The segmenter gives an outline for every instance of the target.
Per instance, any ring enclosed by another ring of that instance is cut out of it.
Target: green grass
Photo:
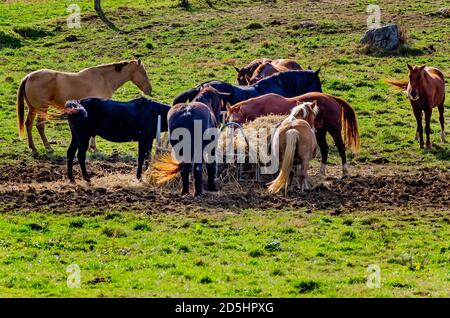
[[[244,211],[240,214],[226,215],[165,215],[166,207],[161,207],[161,216],[144,216],[133,211],[93,216],[11,211],[0,216],[0,296],[200,296],[255,297],[272,296],[295,297],[309,296],[354,297],[419,296],[448,297],[450,248],[448,218],[434,212],[404,211],[379,212],[355,211],[353,215],[333,217],[324,212],[308,214],[303,211]],[[415,140],[415,122],[410,105],[403,94],[392,89],[383,80],[387,78],[406,79],[406,63],[437,66],[450,77],[450,24],[448,19],[432,14],[447,5],[447,1],[380,1],[383,22],[397,22],[407,28],[410,40],[409,47],[395,55],[368,54],[357,43],[365,30],[367,1],[336,1],[332,2],[230,0],[225,2],[214,0],[214,10],[203,1],[193,0],[190,10],[182,10],[175,0],[116,0],[102,1],[106,14],[121,31],[116,32],[107,28],[94,14],[92,1],[75,1],[81,6],[82,29],[67,29],[66,22],[68,1],[28,1],[0,2],[0,164],[34,163],[25,141],[18,138],[16,123],[15,100],[19,82],[27,73],[42,68],[75,71],[94,65],[139,57],[146,65],[154,87],[153,98],[169,104],[177,94],[206,80],[217,79],[236,82],[233,65],[241,66],[258,57],[294,58],[303,66],[322,67],[323,91],[345,98],[357,111],[362,139],[362,152],[357,156],[350,156],[350,164],[384,163],[389,170],[390,165],[450,167],[450,143],[440,143],[437,111],[433,112],[432,123],[434,149],[429,152],[421,150]],[[70,134],[66,122],[53,121],[46,126],[49,139],[56,141],[55,154],[47,157],[52,160],[64,157]],[[103,153],[90,158],[101,161],[117,151],[126,161],[136,157],[136,144],[114,144],[99,139],[98,145]],[[381,267],[381,289],[366,288],[367,267],[375,263]],[[82,288],[67,289],[67,268],[71,263],[80,265]],[[139,95],[138,89],[128,83],[115,94],[114,99],[127,100]],[[332,165],[340,161],[330,139]],[[35,129],[34,138],[39,151],[45,151]],[[437,51],[433,53],[425,48],[434,43]],[[447,98],[446,115],[448,128],[449,103]],[[303,28],[305,20],[313,23]],[[413,219],[408,213],[421,215]]]
[[[41,68],[75,71],[97,64],[140,57],[146,64],[154,86],[154,98],[169,104],[177,94],[205,80],[218,79],[235,82],[235,72],[231,65],[241,66],[258,56],[295,58],[304,66],[321,67],[325,92],[343,97],[348,100],[358,113],[363,148],[360,156],[350,159],[355,163],[383,160],[397,164],[419,162],[425,165],[440,165],[449,161],[450,145],[440,143],[437,111],[432,116],[432,139],[436,147],[430,152],[421,151],[415,141],[415,121],[409,104],[404,95],[392,89],[383,80],[387,78],[406,78],[406,62],[432,65],[440,68],[446,74],[450,74],[450,43],[442,40],[450,37],[448,19],[433,14],[446,5],[444,0],[418,4],[413,1],[399,4],[381,2],[383,22],[394,20],[407,27],[411,48],[424,51],[418,55],[409,55],[408,51],[393,55],[372,55],[364,53],[357,43],[365,28],[366,15],[364,2],[340,4],[315,4],[307,11],[298,9],[306,2],[231,1],[228,5],[215,1],[215,10],[202,1],[192,1],[192,8],[188,11],[179,8],[176,1],[121,1],[105,1],[104,7],[107,14],[121,31],[115,32],[107,28],[95,15],[90,1],[79,1],[83,20],[81,29],[68,29],[65,24],[67,4],[59,1],[18,1],[13,4],[0,4],[0,36],[3,40],[0,50],[0,115],[2,126],[0,157],[6,161],[29,160],[26,143],[17,139],[15,107],[15,94],[21,78],[29,72]],[[64,155],[69,133],[65,123],[51,122],[46,132],[56,143],[56,155]],[[136,144],[119,145],[100,141],[100,149],[107,154],[116,149],[125,154],[135,154]],[[139,94],[137,88],[128,83],[115,94],[116,99],[127,100]],[[438,51],[434,53],[422,49],[433,43]],[[312,21],[313,25],[305,28],[299,27],[303,21]],[[35,130],[35,141],[42,152],[43,148]],[[272,13],[261,15],[258,10],[262,9]],[[408,23],[418,17],[422,17],[415,23]],[[331,156],[332,163],[337,163],[335,156]]]
[[[450,246],[447,239],[450,232],[450,226],[443,215],[417,219],[411,227],[411,217],[399,212],[398,216],[378,212],[352,217],[352,225],[347,224],[348,217],[331,217],[321,212],[310,214],[300,211],[248,211],[238,215],[204,216],[192,215],[181,218],[177,216],[151,216],[137,215],[133,212],[92,216],[49,215],[38,213],[15,213],[0,216],[0,226],[3,234],[0,240],[0,296],[126,296],[130,297],[157,296],[204,297],[216,296],[229,297],[297,297],[326,296],[335,297],[448,296]],[[67,266],[77,263],[81,272],[81,288],[67,288]],[[381,270],[381,287],[372,289],[367,287],[367,266],[377,264]]]

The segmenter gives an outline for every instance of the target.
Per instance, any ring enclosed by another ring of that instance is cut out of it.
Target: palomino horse
[[[419,67],[412,67],[411,65],[407,64],[409,71],[409,82],[405,81],[389,80],[387,81],[388,83],[406,90],[409,99],[412,106],[417,123],[416,140],[420,140],[420,147],[424,148],[422,117],[422,112],[425,112],[425,130],[427,139],[426,142],[426,148],[431,150],[430,132],[431,134],[430,121],[431,121],[432,109],[437,106],[439,113],[439,119],[441,127],[441,141],[445,143],[444,114],[445,90],[445,81],[443,73],[436,68],[423,66]]]
[[[25,100],[28,106],[28,115],[26,120],[26,124],[29,147],[35,155],[37,150],[34,144],[32,136],[32,126],[35,118],[37,115],[37,128],[47,151],[51,152],[52,150],[44,131],[47,113],[49,106],[54,106],[62,110],[67,100],[77,100],[88,97],[96,97],[110,99],[115,91],[125,83],[129,81],[133,82],[143,93],[150,95],[152,90],[150,82],[143,64],[140,59],[130,61],[101,65],[85,69],[77,73],[70,73],[44,69],[33,72],[24,77],[21,81],[17,96],[17,107],[19,134],[22,137],[24,133]],[[91,146],[95,151],[95,140],[92,140]]]
[[[326,136],[327,132],[330,133],[336,145],[342,161],[343,169],[343,176],[348,176],[348,168],[345,150],[345,146],[349,146],[353,153],[357,153],[360,146],[360,142],[356,114],[350,105],[345,101],[337,97],[321,93],[309,93],[293,98],[287,98],[274,94],[269,94],[248,100],[229,107],[227,112],[226,121],[239,123],[241,124],[255,119],[260,116],[272,114],[279,115],[289,114],[292,109],[299,103],[310,102],[317,100],[320,111],[315,120],[316,136],[321,153],[321,164],[319,175],[325,175],[329,148],[327,143]]]
[[[205,85],[212,87],[221,92],[228,93],[228,97],[223,101],[232,105],[255,97],[264,95],[269,93],[273,93],[288,97],[298,96],[310,92],[321,92],[322,88],[319,76],[320,70],[315,72],[311,70],[307,71],[288,71],[275,74],[264,79],[253,85],[247,86],[240,85],[236,86],[222,81],[209,81],[199,85],[177,96],[173,103],[174,105],[191,101],[196,97]]]
[[[176,160],[170,156],[164,158],[160,161],[153,164],[152,173],[158,184],[166,182],[174,178],[180,173],[182,177],[182,194],[189,194],[189,177],[192,170],[195,182],[195,196],[203,195],[202,167],[204,159],[206,146],[213,146],[211,153],[212,157],[215,157],[215,146],[217,142],[216,137],[213,141],[205,139],[205,132],[212,128],[218,128],[220,124],[220,120],[221,110],[223,106],[223,99],[227,94],[222,93],[211,87],[205,86],[193,102],[185,104],[178,104],[172,107],[168,115],[168,122],[170,142],[174,150],[179,148],[179,143],[183,142],[181,149],[182,153],[173,153],[177,156]],[[217,168],[215,158],[209,157],[207,164],[207,170],[208,174],[207,187],[207,191],[217,191],[215,181]],[[180,141],[180,135],[182,131],[189,133],[189,136],[183,136]],[[203,134],[198,137],[198,133]],[[190,141],[190,145],[185,144]],[[196,141],[200,141],[198,145]]]
[[[90,138],[94,138],[97,135],[111,142],[125,142],[138,141],[138,160],[137,179],[141,181],[142,169],[145,160],[151,152],[153,141],[156,137],[157,129],[158,116],[161,116],[162,120],[161,131],[167,131],[167,115],[170,109],[168,105],[161,104],[142,97],[128,102],[119,102],[110,100],[95,98],[89,98],[78,101],[67,101],[64,112],[68,118],[72,135],[72,139],[67,152],[67,157],[68,177],[71,182],[75,181],[73,174],[73,162],[76,152],[84,180],[89,182],[90,180],[86,167],[85,160]]]
[[[308,173],[309,161],[314,158],[316,154],[317,144],[314,129],[314,122],[319,110],[316,102],[300,104],[292,110],[291,114],[277,129],[273,138],[272,150],[275,155],[279,157],[279,162],[281,162],[281,166],[279,174],[277,178],[268,185],[270,185],[268,189],[270,193],[278,193],[284,186],[286,195],[289,187],[291,173],[295,164],[297,166],[295,170],[300,170],[299,177],[300,191],[309,190]],[[296,119],[301,111],[303,119]]]
[[[291,70],[302,70],[300,65],[294,61],[288,60],[277,60],[271,63],[263,63],[253,72],[253,76],[248,80],[249,85],[254,84],[262,79],[277,73],[286,71]],[[283,61],[277,65],[276,61]]]
[[[251,85],[250,81],[254,76],[255,71],[263,64],[271,64],[276,71],[270,74],[271,75],[277,73],[281,71],[292,70],[302,70],[301,66],[296,62],[292,60],[285,59],[281,59],[273,60],[265,58],[261,58],[253,61],[246,66],[240,69],[236,67],[234,68],[237,72],[237,80],[240,85]]]

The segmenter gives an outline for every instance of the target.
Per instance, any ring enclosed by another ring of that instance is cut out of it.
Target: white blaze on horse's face
[[[416,101],[419,100],[420,96],[420,90],[423,73],[425,66],[421,67],[416,67],[412,68],[412,67],[408,65],[409,71],[409,81],[407,89],[407,94],[408,98],[412,101]]]

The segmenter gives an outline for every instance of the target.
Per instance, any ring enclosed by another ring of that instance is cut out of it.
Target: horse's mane
[[[127,61],[119,61],[121,62],[117,62],[111,63],[103,64],[87,68],[82,70],[83,71],[87,71],[93,69],[104,69],[113,67],[117,72],[119,72],[121,71],[123,67],[127,66],[131,62]]]

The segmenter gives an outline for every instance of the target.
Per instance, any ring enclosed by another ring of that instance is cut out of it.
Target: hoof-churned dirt
[[[319,183],[314,190],[304,193],[292,192],[286,196],[268,194],[265,186],[253,183],[221,184],[221,191],[214,193],[207,193],[204,197],[182,196],[177,191],[161,188],[155,188],[144,183],[140,183],[134,178],[135,165],[120,163],[93,163],[88,166],[93,177],[91,185],[81,181],[79,174],[77,184],[68,183],[65,176],[66,170],[64,165],[48,163],[32,164],[0,165],[0,211],[40,211],[87,213],[99,213],[111,210],[135,211],[152,214],[161,213],[189,213],[198,211],[211,212],[238,212],[243,209],[294,209],[304,207],[310,210],[329,210],[334,214],[347,213],[352,211],[387,210],[397,207],[408,209],[434,209],[448,211],[450,199],[450,174],[448,170],[426,168],[399,171],[396,167],[367,165],[352,168],[351,177],[341,179],[337,168],[330,169],[328,176]]]

